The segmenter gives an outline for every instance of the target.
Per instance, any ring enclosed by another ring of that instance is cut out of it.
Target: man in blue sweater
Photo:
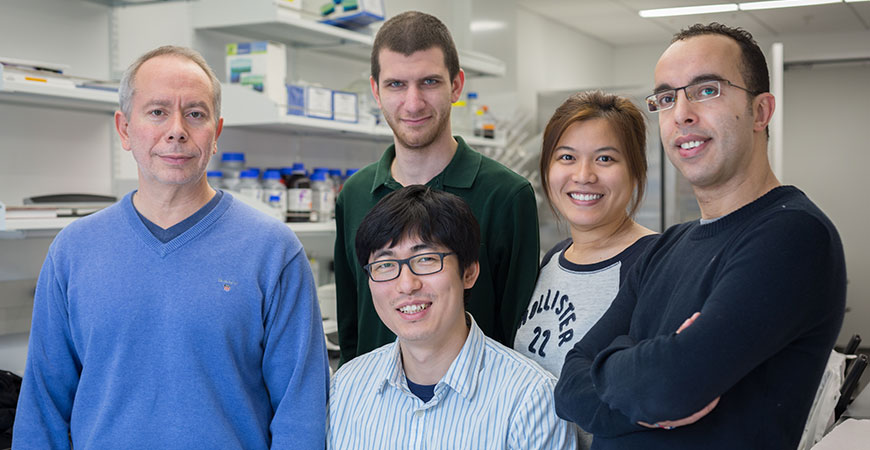
[[[300,242],[286,226],[233,199],[230,194],[210,188],[204,173],[221,131],[219,81],[200,55],[190,49],[168,46],[149,51],[130,66],[121,81],[120,108],[114,118],[123,148],[131,152],[138,165],[139,187],[116,204],[70,225],[52,243],[37,284],[27,362],[14,429],[14,449],[39,449],[174,448],[266,449],[271,448],[324,448],[328,371],[320,314],[311,273]]]
[[[796,449],[828,357],[842,323],[845,300],[845,264],[841,241],[832,223],[799,189],[780,185],[767,159],[767,127],[775,107],[763,54],[748,32],[717,24],[697,25],[678,33],[655,68],[655,93],[646,99],[650,110],[658,113],[662,142],[669,159],[692,184],[703,218],[672,227],[636,262],[607,313],[568,354],[556,390],[556,412],[594,434],[593,449]]]

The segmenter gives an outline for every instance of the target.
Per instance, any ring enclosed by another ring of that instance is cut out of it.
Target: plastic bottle
[[[323,222],[331,220],[333,215],[335,202],[334,197],[334,193],[331,181],[326,170],[316,170],[311,176],[312,208],[316,216],[316,221]]]
[[[222,179],[223,175],[223,171],[207,171],[206,175],[207,177],[207,181],[210,186],[215,189],[221,189],[223,186]]]
[[[245,168],[245,158],[244,153],[237,152],[233,153],[222,153],[220,168],[223,174],[223,188],[234,191],[238,191],[238,185],[240,182],[240,174]]]
[[[312,198],[311,181],[306,175],[303,163],[295,163],[289,176],[284,179],[287,187],[287,222],[306,222],[311,221],[312,209]]]
[[[238,189],[239,193],[261,201],[263,200],[263,188],[258,180],[257,172],[253,170],[246,170],[241,172],[240,177],[240,181],[238,185]]]
[[[451,130],[453,135],[467,136],[471,134],[471,110],[465,100],[461,99],[451,105]]]
[[[478,103],[478,94],[475,92],[469,92],[467,95],[467,101],[468,115],[469,115],[467,127],[469,126],[470,134],[478,137],[482,136],[482,127],[480,117],[480,109]]]
[[[482,137],[490,139],[494,139],[496,131],[496,125],[495,118],[489,110],[488,106],[484,105],[481,110],[482,111],[481,118]]]
[[[336,199],[341,190],[343,185],[343,181],[340,169],[331,168],[329,171],[329,175],[333,182],[334,194]]]
[[[287,190],[284,184],[283,185],[281,174],[279,170],[267,170],[263,176],[263,198],[266,203],[275,208],[286,212],[287,208]]]

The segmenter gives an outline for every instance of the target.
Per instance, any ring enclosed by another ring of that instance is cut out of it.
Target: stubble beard
[[[422,149],[430,146],[443,132],[447,131],[449,124],[449,115],[440,115],[437,123],[423,134],[412,141],[410,136],[401,126],[401,122],[398,124],[394,123],[394,119],[390,115],[384,114],[385,119],[393,131],[394,136],[398,144],[404,148],[409,149]]]

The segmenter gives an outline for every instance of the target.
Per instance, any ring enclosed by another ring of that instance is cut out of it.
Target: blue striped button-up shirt
[[[402,366],[398,342],[391,343],[356,358],[344,365],[333,377],[329,402],[328,449],[575,449],[577,445],[575,428],[556,416],[554,405],[555,378],[531,360],[485,336],[472,319],[469,334],[460,352],[444,376],[436,385],[433,398],[425,404],[409,390]]]

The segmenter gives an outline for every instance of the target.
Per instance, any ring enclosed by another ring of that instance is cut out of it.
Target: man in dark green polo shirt
[[[485,334],[507,346],[511,345],[517,324],[527,305],[535,284],[539,254],[537,210],[533,190],[528,181],[500,164],[474,151],[459,137],[451,136],[450,105],[460,98],[465,79],[452,38],[445,25],[432,15],[416,12],[406,12],[391,18],[379,30],[372,49],[372,91],[394,135],[394,144],[387,149],[379,161],[364,168],[347,180],[337,201],[336,212],[335,275],[341,363],[393,341],[395,337],[381,322],[373,306],[366,273],[358,263],[353,243],[357,229],[364,216],[381,198],[403,186],[421,184],[452,193],[468,202],[481,226],[480,275],[471,293],[472,301],[467,308]]]

